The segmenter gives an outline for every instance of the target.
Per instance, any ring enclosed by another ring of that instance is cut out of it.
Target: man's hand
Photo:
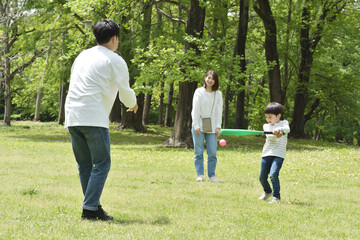
[[[127,112],[134,112],[135,115],[138,109],[138,105],[136,104],[134,107],[127,109]]]

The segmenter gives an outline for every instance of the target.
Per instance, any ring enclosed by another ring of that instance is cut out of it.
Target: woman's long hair
[[[215,71],[211,70],[207,72],[204,78],[204,82],[203,86],[205,89],[207,85],[206,84],[205,79],[208,75],[212,75],[215,82],[213,86],[212,87],[212,91],[214,91],[218,90],[219,86],[218,74]]]

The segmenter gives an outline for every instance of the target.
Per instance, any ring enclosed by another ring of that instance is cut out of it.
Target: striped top
[[[270,156],[274,156],[278,157],[285,158],[288,133],[290,132],[290,129],[289,124],[287,120],[283,120],[278,123],[276,123],[273,125],[268,124],[268,123],[263,125],[264,132],[265,131],[271,131],[271,132],[278,129],[281,131],[287,133],[279,138],[275,135],[271,134],[266,134],[266,141],[264,145],[263,150],[262,157]]]

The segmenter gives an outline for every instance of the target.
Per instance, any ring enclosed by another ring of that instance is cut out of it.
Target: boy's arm
[[[270,125],[268,124],[264,124],[263,127],[264,132],[274,132],[270,129]],[[277,138],[277,136],[273,134],[267,134],[265,135],[267,139],[272,140]]]
[[[281,126],[280,126],[274,130],[278,130],[287,134],[291,131],[290,130],[289,124],[287,120],[283,120],[282,122],[281,120]]]
[[[281,136],[289,133],[290,132],[290,128],[287,120],[283,120],[282,122],[281,120],[281,126],[277,127],[273,132],[277,137],[281,137]]]

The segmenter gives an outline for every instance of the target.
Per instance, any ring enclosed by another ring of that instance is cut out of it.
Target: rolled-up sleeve
[[[119,58],[113,66],[113,70],[114,74],[113,78],[118,88],[119,94],[119,98],[120,100],[126,107],[131,108],[135,106],[137,102],[135,92],[130,88],[129,79],[129,73],[128,68],[125,61],[121,58]]]

